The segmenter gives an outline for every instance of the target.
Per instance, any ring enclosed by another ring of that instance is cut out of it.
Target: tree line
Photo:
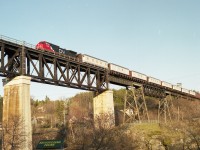
[[[140,125],[134,124],[125,124],[110,128],[107,128],[103,126],[101,118],[99,118],[98,128],[93,125],[93,110],[92,106],[93,96],[93,92],[86,92],[84,93],[80,93],[70,98],[61,98],[57,101],[53,101],[47,96],[42,100],[38,100],[31,96],[32,128],[33,126],[33,150],[40,140],[59,139],[64,139],[65,145],[69,149],[126,149],[153,149],[153,146],[162,147],[166,149],[200,149],[200,137],[199,139],[200,132],[199,127],[200,123],[198,118],[200,118],[200,102],[195,100],[178,99],[173,102],[173,106],[171,112],[173,120],[165,124],[162,123],[153,125],[149,132],[145,126],[141,129]],[[124,88],[119,90],[113,90],[115,110],[115,114],[124,108],[124,96],[125,92]],[[158,99],[145,96],[150,118],[153,120],[157,119],[157,113],[159,101]],[[17,149],[21,141],[19,137],[11,138],[8,139],[16,139],[16,141],[9,141],[12,143],[13,149]],[[15,124],[15,130],[20,130],[20,119],[13,119],[13,124]],[[0,111],[2,112],[3,97],[0,97]],[[176,120],[178,113],[183,116],[180,121]],[[15,136],[12,131],[8,133],[11,137]],[[109,115],[103,117],[109,119]],[[179,106],[179,112],[177,111]]]

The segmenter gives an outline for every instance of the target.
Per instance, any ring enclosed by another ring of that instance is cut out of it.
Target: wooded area
[[[112,128],[106,128],[102,126],[101,119],[99,119],[98,128],[94,127],[93,122],[93,110],[92,105],[93,97],[93,93],[91,92],[80,93],[70,98],[62,98],[56,101],[52,101],[47,95],[43,100],[38,100],[33,97],[31,99],[33,138],[33,146],[34,150],[39,141],[42,140],[63,139],[65,143],[65,147],[69,149],[87,149],[91,148],[96,149],[138,149],[152,149],[160,147],[166,149],[196,149],[200,148],[200,128],[199,130],[200,122],[200,102],[196,100],[181,99],[173,100],[173,107],[171,107],[171,121],[168,120],[167,123],[157,122],[156,121],[158,117],[158,109],[159,99],[149,97],[145,97],[148,109],[150,121],[155,121],[150,123],[145,122],[141,123],[136,123],[122,124],[122,119],[123,115],[121,110],[124,110],[124,96],[125,92],[124,88],[119,90],[113,90],[114,95],[114,99],[116,123],[116,127]],[[21,141],[19,136],[14,135],[14,130],[20,130],[20,119],[13,118],[13,128],[11,133],[9,130],[10,139],[14,139],[16,140],[11,142],[13,149],[16,149]],[[3,98],[0,97],[0,116],[2,119],[2,106]],[[104,117],[108,117],[109,120],[109,115]],[[7,131],[5,126],[5,132]]]

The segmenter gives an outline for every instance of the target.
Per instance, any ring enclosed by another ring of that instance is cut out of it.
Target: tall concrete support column
[[[94,119],[94,123],[96,127],[104,127],[108,128],[109,127],[113,127],[115,124],[114,106],[113,97],[113,91],[109,90],[100,94],[93,98],[93,109]]]
[[[3,145],[5,149],[14,149],[27,150],[31,150],[32,148],[32,136],[31,115],[30,94],[30,82],[31,78],[26,76],[18,76],[13,79],[4,86],[4,90],[3,109],[3,124],[4,132]]]

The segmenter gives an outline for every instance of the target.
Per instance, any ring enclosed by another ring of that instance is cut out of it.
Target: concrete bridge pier
[[[3,145],[5,149],[14,149],[27,150],[31,150],[32,148],[32,135],[31,118],[31,114],[30,93],[30,82],[31,78],[26,76],[18,76],[11,80],[11,81],[4,85],[4,89],[3,110],[3,126],[4,132],[3,141]]]
[[[94,121],[95,127],[102,127],[109,128],[115,126],[115,122],[114,107],[113,96],[113,92],[111,89],[100,94],[93,98],[93,111]]]

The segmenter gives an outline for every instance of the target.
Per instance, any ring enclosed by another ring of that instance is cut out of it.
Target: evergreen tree
[[[50,102],[50,98],[46,95],[45,99],[45,103],[46,103]]]
[[[59,123],[60,125],[64,123],[64,101],[57,101],[56,104],[56,114],[59,121]]]

